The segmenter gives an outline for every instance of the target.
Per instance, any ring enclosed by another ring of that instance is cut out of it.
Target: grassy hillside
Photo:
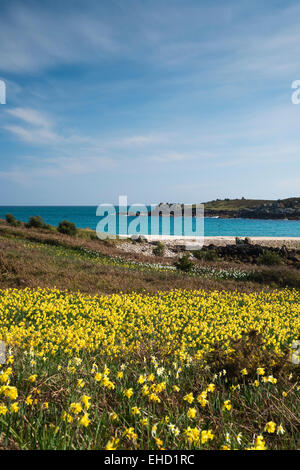
[[[7,288],[44,287],[65,289],[93,294],[105,294],[139,292],[155,293],[162,290],[167,291],[178,288],[190,290],[196,289],[215,290],[237,290],[245,292],[259,291],[276,287],[300,287],[300,273],[298,251],[292,250],[286,258],[273,253],[279,263],[273,264],[261,262],[262,255],[257,260],[253,253],[248,254],[241,250],[235,253],[234,246],[229,251],[222,247],[211,250],[203,249],[201,253],[195,253],[191,263],[192,267],[189,272],[175,268],[175,264],[183,254],[179,251],[175,258],[142,254],[135,252],[126,252],[120,249],[120,245],[126,241],[118,240],[99,240],[92,231],[79,231],[75,237],[58,233],[53,226],[51,229],[29,229],[24,226],[12,227],[0,219],[0,289]]]
[[[144,292],[155,293],[162,290],[169,290],[179,288],[191,290],[195,289],[242,290],[246,292],[262,289],[262,286],[246,276],[244,272],[253,268],[223,261],[219,262],[217,269],[209,263],[195,260],[195,271],[188,273],[175,269],[173,262],[168,258],[154,256],[150,257],[134,253],[126,253],[118,248],[121,240],[109,241],[102,241],[97,238],[90,239],[87,232],[83,233],[79,232],[75,237],[60,234],[54,230],[28,229],[23,227],[11,227],[0,221],[0,288],[55,287],[93,294],[105,294],[137,292]]]
[[[286,207],[291,207],[294,202],[300,202],[300,198],[296,197],[291,198],[281,199],[275,200],[253,199],[247,199],[243,198],[239,199],[222,199],[224,200],[219,199],[211,201],[205,202],[205,208],[211,210],[235,210],[249,208],[249,209],[253,208],[258,207],[263,204],[267,204],[268,205],[272,204],[277,203]]]
[[[236,211],[240,209],[249,208],[254,208],[266,203],[272,203],[276,201],[270,200],[246,199],[226,199],[224,200],[218,200],[210,201],[205,203],[205,210],[216,211]]]

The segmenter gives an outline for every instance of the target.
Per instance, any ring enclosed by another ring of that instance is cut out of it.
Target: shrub
[[[16,227],[21,225],[21,222],[16,219],[12,214],[6,214],[6,222],[10,225]]]
[[[257,263],[259,264],[271,266],[275,265],[279,265],[281,262],[281,256],[277,253],[270,250],[264,250],[264,251],[257,259]]]
[[[62,221],[61,221],[58,226],[58,230],[60,233],[72,236],[76,235],[77,231],[75,224],[66,220]]]
[[[56,232],[56,227],[49,224],[45,224],[43,228],[53,232]]]
[[[26,225],[27,228],[47,228],[47,224],[46,224],[41,216],[33,216],[31,217],[30,217],[28,222]]]
[[[92,232],[91,234],[90,232],[90,239],[93,240],[99,240],[99,238],[96,233]]]
[[[200,260],[209,261],[215,261],[217,258],[217,254],[215,250],[213,249],[209,250],[204,250],[206,251],[201,250],[197,250],[193,253],[195,257],[196,258]]]
[[[295,288],[300,289],[300,277],[299,272],[290,269],[284,268],[264,268],[258,271],[253,271],[250,275],[250,279],[261,284],[267,284],[276,287],[276,286],[285,287]]]
[[[206,359],[210,366],[210,370],[215,373],[219,373],[226,369],[226,376],[228,383],[233,383],[247,381],[252,381],[257,378],[257,368],[262,367],[269,371],[278,375],[281,370],[288,364],[288,348],[284,349],[283,354],[279,354],[273,350],[267,350],[261,333],[255,330],[243,333],[241,339],[230,339],[230,345],[225,347],[222,343],[216,343],[214,349],[207,355]],[[240,371],[247,369],[247,375],[243,376]]]
[[[156,246],[153,250],[153,254],[156,256],[160,256],[160,257],[164,256],[165,250],[165,245],[163,243],[159,242],[158,242]]]
[[[185,254],[187,255],[184,255],[180,258],[179,258],[177,262],[174,263],[174,264],[178,270],[180,270],[184,272],[190,272],[192,269],[194,265],[192,261],[190,259],[190,254]]]

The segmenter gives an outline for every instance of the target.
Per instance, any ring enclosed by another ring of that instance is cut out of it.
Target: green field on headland
[[[205,216],[215,216],[233,218],[278,219],[285,219],[300,220],[300,198],[291,198],[280,200],[263,200],[247,199],[241,198],[243,199],[231,199],[209,201],[204,204],[205,208]]]

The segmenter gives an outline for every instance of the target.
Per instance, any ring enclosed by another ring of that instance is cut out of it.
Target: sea
[[[111,214],[104,213],[101,216],[97,215],[97,206],[0,206],[0,218],[4,220],[7,213],[14,215],[20,221],[27,222],[31,216],[40,215],[47,224],[57,226],[60,221],[65,220],[71,221],[79,228],[89,228],[95,230],[98,225],[98,231],[116,234],[143,234],[181,236],[191,236],[202,235],[201,230],[204,230],[204,236],[208,237],[212,236],[269,237],[300,237],[300,221],[284,220],[233,219],[211,218],[165,217],[140,215],[139,217],[118,215],[118,208],[114,207]]]

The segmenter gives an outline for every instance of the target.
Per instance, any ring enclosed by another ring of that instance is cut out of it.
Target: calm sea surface
[[[182,228],[180,223],[171,218],[171,230],[168,228],[169,224],[169,218],[152,217],[150,222],[150,218],[146,217],[140,217],[138,225],[137,218],[120,216],[120,221],[114,225],[115,218],[111,216],[105,219],[96,215],[96,206],[0,206],[0,218],[4,219],[6,213],[11,213],[18,219],[24,222],[28,221],[29,217],[35,215],[39,215],[49,224],[56,225],[61,221],[65,219],[74,222],[78,228],[87,228],[96,229],[97,224],[100,222],[106,231],[110,233],[126,233],[126,224],[132,224],[127,233],[135,233],[132,228],[136,224],[139,226],[137,232],[142,234],[146,232],[154,234],[161,234],[182,235]],[[278,220],[234,219],[222,219],[204,218],[204,232],[205,236],[246,236],[300,237],[300,221]],[[184,235],[195,235],[195,229],[199,229],[200,225],[195,226],[195,224],[201,224],[201,221],[196,219],[183,220],[185,228]]]

